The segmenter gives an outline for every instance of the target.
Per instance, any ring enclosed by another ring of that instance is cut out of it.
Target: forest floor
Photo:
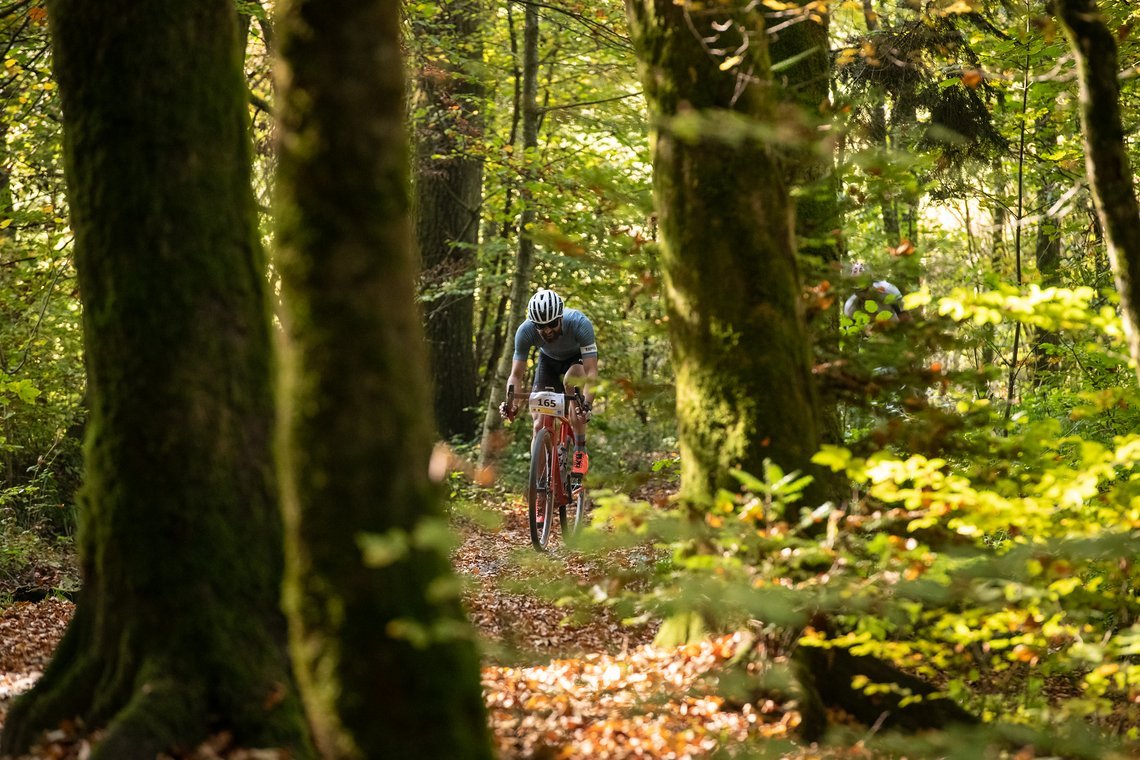
[[[790,706],[771,701],[732,706],[716,693],[716,670],[736,655],[742,640],[729,636],[677,648],[653,647],[654,625],[626,626],[604,610],[567,621],[569,610],[538,591],[552,567],[565,576],[560,580],[589,585],[604,578],[607,568],[556,543],[545,562],[533,564],[523,501],[489,491],[480,511],[492,521],[455,517],[462,542],[453,554],[456,569],[467,584],[466,603],[484,644],[483,692],[501,758],[696,758],[758,740],[770,757],[869,757],[859,746],[827,749],[798,748],[788,740],[800,717]],[[31,687],[41,673],[70,618],[74,605],[64,598],[50,597],[37,602],[15,602],[0,612],[0,727],[11,699]],[[278,752],[233,750],[223,737],[181,756],[194,759],[267,760],[279,757]],[[30,758],[83,758],[89,748],[59,730]],[[70,570],[56,566],[36,569],[34,582],[50,586]],[[647,548],[633,548],[616,562],[648,562]]]

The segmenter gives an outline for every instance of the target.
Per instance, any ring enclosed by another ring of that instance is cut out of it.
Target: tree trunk
[[[824,649],[816,647],[798,646],[792,658],[799,682],[806,689],[800,698],[803,721],[801,731],[806,741],[824,741],[826,725],[826,707],[839,708],[866,725],[913,732],[979,724],[979,719],[939,692],[936,687],[888,663],[871,656],[853,654],[850,650],[839,647]],[[852,685],[857,678],[865,678],[876,684],[893,684],[900,688],[869,693]],[[909,700],[911,696],[922,699]]]
[[[326,758],[491,757],[473,636],[464,618],[446,550],[447,531],[437,487],[428,480],[428,460],[433,434],[421,316],[415,302],[416,259],[412,237],[404,113],[404,78],[400,47],[400,5],[386,0],[345,1],[295,0],[279,16],[281,127],[277,211],[286,337],[281,467],[289,560],[286,598],[301,689],[319,749]]]
[[[1005,230],[1009,215],[1006,205],[1001,202],[995,202],[990,207],[990,212],[993,219],[989,243],[988,270],[1004,276],[1008,269],[1005,259],[1007,248],[1005,237]],[[988,321],[980,330],[982,346],[979,359],[975,362],[977,370],[983,372],[994,365],[999,358],[996,351],[997,341],[996,326]],[[995,168],[995,174],[998,178],[998,185],[995,189],[995,195],[1000,198],[1005,194],[1005,184],[1000,166]],[[986,389],[986,398],[995,399],[995,389],[988,383]],[[989,287],[982,278],[975,286],[980,293]]]
[[[533,195],[529,188],[530,159],[538,143],[539,111],[537,100],[539,64],[539,20],[537,6],[529,2],[525,7],[522,83],[519,103],[522,113],[522,131],[524,170],[520,195],[522,206],[519,223],[516,263],[512,281],[509,319],[494,378],[490,386],[491,395],[484,420],[480,451],[480,466],[487,467],[496,456],[495,434],[502,426],[497,408],[504,397],[504,385],[509,374],[513,355],[513,338],[515,328],[525,320],[535,248],[532,233],[532,227],[536,217]]]
[[[278,603],[283,561],[282,538],[271,452],[273,408],[265,268],[255,226],[245,89],[233,4],[224,0],[117,0],[100,3],[62,0],[51,5],[56,73],[63,102],[66,168],[84,319],[90,412],[79,546],[84,583],[74,618],[43,679],[11,709],[0,752],[21,753],[45,730],[77,717],[88,730],[105,729],[93,758],[151,760],[161,751],[190,748],[215,731],[228,730],[245,746],[279,746],[305,757],[310,751],[286,656],[286,628]]]
[[[782,155],[783,176],[788,187],[798,189],[794,217],[798,251],[807,269],[806,278],[809,283],[834,280],[842,249],[838,232],[842,227],[839,184],[834,172],[833,150],[824,148],[817,125],[829,119],[831,70],[828,28],[829,18],[825,13],[819,21],[811,20],[794,24],[780,31],[770,41],[770,57],[778,62],[804,55],[777,75],[782,108],[793,109],[785,121],[802,124],[802,143]],[[821,357],[838,356],[838,308],[824,310],[815,322],[816,335],[812,342]],[[843,433],[837,398],[821,387],[820,433],[823,442],[838,445],[843,444]]]
[[[1035,248],[1035,262],[1041,277],[1041,285],[1046,288],[1062,286],[1060,271],[1062,248],[1061,235],[1057,220],[1049,216],[1048,211],[1060,195],[1056,183],[1047,181],[1038,194],[1039,215],[1041,220],[1038,224]],[[1046,379],[1047,375],[1057,364],[1057,351],[1060,347],[1060,336],[1058,331],[1036,328],[1033,338],[1033,383],[1038,386]],[[1046,136],[1054,135],[1054,130],[1046,129]]]
[[[4,116],[0,114],[0,224],[7,222],[0,231],[0,255],[13,250],[15,241],[15,229],[12,225],[14,208],[11,187],[11,163],[7,143],[8,123]],[[6,447],[0,448],[0,488],[10,487],[16,484],[14,448]],[[9,441],[13,439],[13,427],[15,423],[11,415],[4,414],[0,434],[0,440]],[[0,258],[0,287],[8,288],[10,266]],[[6,347],[0,341],[0,375],[7,374],[9,370]],[[0,312],[0,316],[8,325],[14,322],[14,314]],[[0,89],[0,96],[7,100],[7,92]]]
[[[12,165],[11,156],[7,146],[7,137],[9,130],[9,125],[5,116],[0,114],[0,223],[7,222],[0,231],[0,252],[15,240],[15,228],[11,226],[14,209],[14,202],[11,184],[11,173]],[[7,101],[7,92],[0,90],[0,96]]]
[[[1077,61],[1087,171],[1098,216],[1104,229],[1108,253],[1121,303],[1121,313],[1130,354],[1140,373],[1140,296],[1135,291],[1140,279],[1140,213],[1125,141],[1120,109],[1116,41],[1093,0],[1058,0],[1056,9]]]
[[[735,488],[729,474],[733,466],[760,474],[768,457],[787,470],[818,471],[809,461],[818,444],[818,406],[810,371],[806,330],[803,323],[788,203],[778,165],[758,140],[723,141],[707,134],[673,131],[678,115],[699,116],[706,130],[740,115],[759,125],[772,119],[771,91],[767,86],[768,60],[762,19],[740,0],[708,12],[669,0],[626,0],[654,129],[654,186],[677,384],[679,437],[682,460],[682,496],[696,506],[710,501],[718,487]],[[845,703],[851,670],[903,677],[897,670],[869,657],[844,671],[831,660],[817,664],[806,650],[797,656],[805,703],[805,733],[817,740],[826,724],[824,705]],[[748,59],[740,62],[740,78],[724,71],[710,49],[743,51],[740,41],[719,30],[735,28],[749,33]],[[807,502],[814,505],[829,483],[819,479]],[[837,657],[847,667],[847,652]],[[748,123],[737,122],[735,135]],[[908,716],[920,721],[930,716]]]
[[[887,117],[887,92],[879,91],[878,101],[869,106],[870,118],[870,139],[882,149],[885,153],[891,149],[891,143]],[[901,234],[897,204],[893,196],[881,199],[880,206],[884,233],[889,246],[894,247],[900,244]],[[880,17],[873,7],[872,0],[862,0],[862,8],[864,20],[868,32],[873,34],[881,29]]]
[[[477,145],[482,139],[482,108],[483,90],[478,71],[484,51],[481,36],[483,9],[481,0],[447,0],[415,36],[421,41],[416,70],[415,233],[422,261],[421,287],[424,300],[436,423],[441,436],[472,438],[476,435],[477,375],[474,348],[474,277],[475,249],[478,239],[482,185],[482,162]]]
[[[708,129],[731,120],[758,127],[773,119],[769,67],[762,16],[747,9],[743,0],[708,10],[670,0],[626,0],[653,128],[654,191],[659,224],[667,309],[677,387],[677,409],[683,497],[693,504],[707,504],[719,487],[737,487],[729,472],[735,467],[761,474],[765,458],[785,468],[820,475],[810,461],[819,444],[819,406],[810,368],[810,350],[803,317],[789,203],[779,165],[758,138],[729,141],[707,134]],[[701,40],[719,36],[712,48],[745,51],[745,59],[727,71]],[[674,130],[675,124],[689,125],[695,117],[705,133]],[[749,46],[732,36],[734,27],[749,35]],[[825,491],[818,478],[807,503]]]
[[[504,187],[501,224],[488,224],[483,240],[499,239],[495,243],[501,242],[501,249],[497,244],[489,267],[483,266],[480,299],[482,305],[477,332],[477,365],[482,368],[478,398],[489,398],[493,392],[491,386],[499,381],[497,368],[509,326],[504,324],[510,289],[502,287],[513,260],[509,253],[511,236],[514,227],[509,220],[514,206],[515,186],[508,182]],[[521,121],[522,71],[518,63],[518,44],[513,12],[514,4],[507,2],[506,7],[506,21],[511,61],[516,62],[512,67],[512,106],[507,144],[514,145],[518,135]],[[537,39],[535,52],[537,56]]]

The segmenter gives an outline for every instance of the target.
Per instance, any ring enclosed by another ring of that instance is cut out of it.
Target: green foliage
[[[923,678],[990,724],[1020,724],[1049,732],[1058,742],[1088,739],[1088,726],[1104,740],[1140,747],[1140,717],[1135,706],[1140,674],[1140,570],[1134,548],[1140,537],[1140,440],[1132,414],[1140,396],[1121,355],[1119,321],[1092,289],[1000,288],[980,293],[960,288],[937,300],[924,291],[908,298],[907,306],[954,318],[943,326],[1016,321],[1078,340],[1085,380],[1092,380],[1092,357],[1103,356],[1103,390],[1054,387],[1046,400],[1021,406],[1007,425],[998,406],[952,375],[923,400],[965,421],[950,437],[926,442],[942,455],[922,455],[888,437],[864,455],[844,446],[824,446],[815,463],[845,475],[853,495],[839,503],[809,504],[800,497],[806,480],[770,466],[756,476],[737,472],[740,490],[721,492],[712,507],[698,512],[679,502],[663,509],[617,496],[600,500],[593,530],[582,541],[601,550],[633,541],[653,544],[670,559],[645,571],[644,592],[620,592],[602,603],[634,605],[630,618],[663,618],[662,636],[673,641],[711,629],[747,628],[759,632],[795,631],[796,646],[845,649],[856,655],[873,655]],[[868,695],[901,687],[864,678],[854,685]],[[927,409],[910,413],[899,428],[919,427]]]
[[[237,11],[240,14],[263,20],[267,19],[268,15],[265,9],[258,0],[235,0],[234,4]]]
[[[5,40],[0,85],[5,95],[0,121],[0,503],[6,530],[38,528],[68,535],[73,526],[71,497],[79,481],[78,435],[83,417],[84,376],[79,332],[80,310],[69,257],[71,240],[62,175],[57,90],[52,76],[45,10],[39,5],[17,7],[0,19],[0,39]]]

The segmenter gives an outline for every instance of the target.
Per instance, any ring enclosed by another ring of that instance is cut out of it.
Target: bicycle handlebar
[[[509,384],[507,389],[506,398],[501,410],[502,416],[512,422],[517,413],[519,408],[509,403],[513,400],[522,400],[530,398],[532,392],[522,393],[515,393],[513,384]],[[592,405],[586,401],[583,393],[580,387],[575,386],[573,395],[568,394],[564,394],[577,403],[582,411],[588,414],[592,411]],[[512,408],[515,414],[507,414],[506,410],[511,410]]]

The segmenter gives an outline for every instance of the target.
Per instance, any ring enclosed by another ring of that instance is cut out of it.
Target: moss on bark
[[[774,115],[762,18],[742,1],[711,8],[666,0],[627,0],[653,125],[654,184],[677,387],[683,494],[695,502],[708,501],[718,487],[733,487],[729,472],[734,466],[759,474],[767,458],[787,469],[818,474],[809,460],[819,444],[818,399],[810,371],[809,346],[803,317],[790,206],[780,167],[762,138]],[[721,60],[710,51],[715,49],[744,51],[740,61]],[[732,35],[748,34],[748,46]],[[818,481],[813,497],[823,492]],[[715,46],[701,41],[716,38]]]
[[[294,1],[280,15],[283,105],[277,212],[287,340],[281,456],[290,563],[287,591],[295,653],[307,708],[321,753],[334,758],[491,757],[474,642],[463,615],[445,549],[430,538],[441,516],[440,495],[427,476],[432,430],[423,332],[413,293],[417,262],[412,248],[398,4],[378,0]],[[366,560],[366,548],[376,535],[409,549]]]
[[[842,227],[839,180],[835,174],[831,140],[836,131],[819,129],[830,117],[831,58],[829,44],[829,15],[813,13],[809,19],[785,26],[769,38],[770,54],[774,62],[795,61],[775,75],[779,102],[779,120],[795,127],[796,139],[781,152],[780,161],[785,182],[795,196],[794,218],[797,248],[809,287],[835,280],[842,248],[839,232]],[[828,308],[808,320],[818,364],[838,354],[838,308]],[[843,444],[843,431],[836,397],[820,384],[820,434],[823,442],[838,445]]]
[[[66,170],[84,317],[90,408],[80,539],[84,588],[75,619],[43,680],[11,711],[3,739],[3,751],[23,751],[41,731],[72,717],[108,732],[95,757],[153,757],[158,749],[192,745],[225,728],[243,745],[288,747],[304,757],[308,745],[299,703],[293,694],[278,590],[283,571],[282,538],[271,452],[273,417],[269,328],[263,256],[257,240],[249,171],[247,115],[234,8],[223,0],[200,0],[91,3],[61,0],[51,6],[54,53],[64,112]]]

